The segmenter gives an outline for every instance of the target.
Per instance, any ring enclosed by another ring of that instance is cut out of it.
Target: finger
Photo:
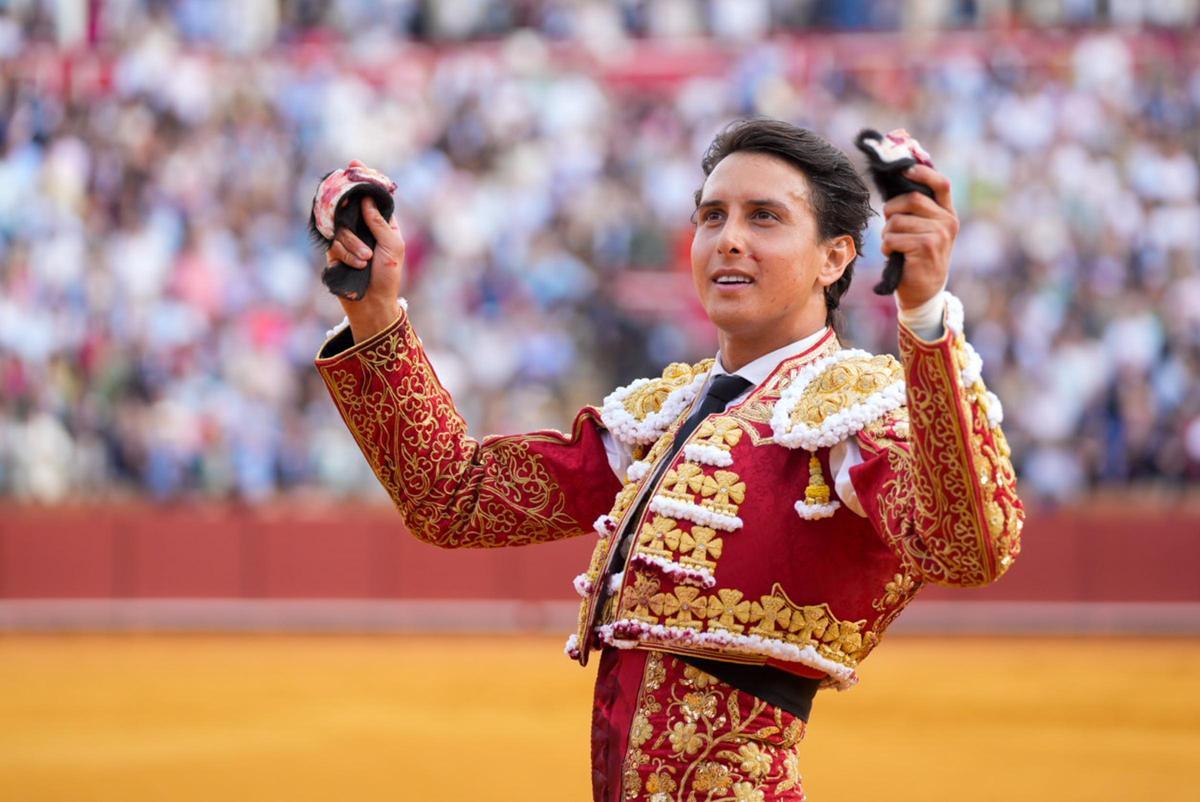
[[[881,249],[885,256],[895,252],[910,254],[925,251],[932,251],[932,243],[927,234],[894,233],[885,235],[882,239],[882,245]]]
[[[365,245],[353,232],[346,228],[339,228],[335,234],[335,244],[341,245],[344,257],[341,261],[354,267],[365,267],[372,256],[372,250]]]
[[[347,252],[344,246],[340,243],[335,241],[326,254],[326,261],[328,265],[339,263],[358,269],[366,267],[367,261]]]
[[[352,168],[355,167],[365,167],[366,165],[359,160],[355,159],[351,160],[348,166]]]
[[[883,229],[883,234],[896,233],[924,233],[937,231],[941,223],[937,220],[910,214],[897,213],[888,217]]]
[[[335,240],[326,252],[326,264],[330,266],[337,263],[345,261],[346,255],[345,251],[341,244]]]
[[[402,254],[405,246],[398,224],[395,224],[394,216],[390,222],[383,217],[373,199],[368,196],[362,200],[362,216],[380,246],[398,254]]]
[[[939,218],[945,216],[949,213],[934,200],[919,192],[914,191],[899,195],[887,201],[883,206],[883,210],[885,218],[901,213],[921,216],[929,218]]]
[[[904,173],[905,177],[927,186],[934,191],[936,203],[947,211],[954,212],[950,181],[945,175],[927,166],[918,164],[907,169]]]

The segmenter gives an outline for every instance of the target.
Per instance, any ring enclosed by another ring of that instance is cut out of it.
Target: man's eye
[[[719,210],[713,209],[709,209],[702,212],[699,216],[699,221],[705,223],[717,221],[723,217],[723,213]]]
[[[758,220],[778,220],[778,216],[772,212],[764,209],[760,209],[755,211],[752,215],[752,218]]]

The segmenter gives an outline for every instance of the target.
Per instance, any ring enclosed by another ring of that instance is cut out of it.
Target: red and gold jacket
[[[712,362],[670,365],[657,379],[641,379],[610,394],[601,407],[581,410],[570,435],[553,431],[473,440],[431,367],[405,313],[372,338],[354,345],[348,328],[328,339],[315,362],[348,427],[415,537],[445,547],[493,547],[550,541],[593,531],[599,536],[589,566],[573,583],[583,597],[578,626],[565,651],[583,664],[597,645],[651,649],[776,667],[845,688],[856,682],[855,668],[924,583],[979,586],[1001,577],[1017,555],[1023,514],[1003,433],[999,400],[982,385],[980,359],[963,337],[962,305],[948,293],[943,337],[928,343],[900,326],[901,360],[841,347],[831,332],[802,355],[786,359],[742,401],[700,423],[661,473],[657,463],[672,451],[675,432],[698,402]],[[849,473],[866,518],[846,508],[827,481],[830,448],[853,437],[863,458]],[[622,486],[612,474],[602,436],[605,429],[637,456]],[[614,541],[631,526],[635,536],[624,556]],[[625,520],[640,507],[639,521]]]

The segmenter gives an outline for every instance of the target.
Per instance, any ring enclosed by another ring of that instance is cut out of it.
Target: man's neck
[[[722,366],[728,373],[734,373],[759,358],[793,343],[800,341],[825,330],[826,326],[822,323],[792,336],[788,334],[752,339],[739,338],[723,331],[719,332],[720,357]]]

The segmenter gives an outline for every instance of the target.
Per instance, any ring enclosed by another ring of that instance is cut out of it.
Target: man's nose
[[[736,256],[744,254],[746,249],[744,232],[735,220],[728,220],[722,228],[721,234],[718,244],[718,252],[727,256]]]

